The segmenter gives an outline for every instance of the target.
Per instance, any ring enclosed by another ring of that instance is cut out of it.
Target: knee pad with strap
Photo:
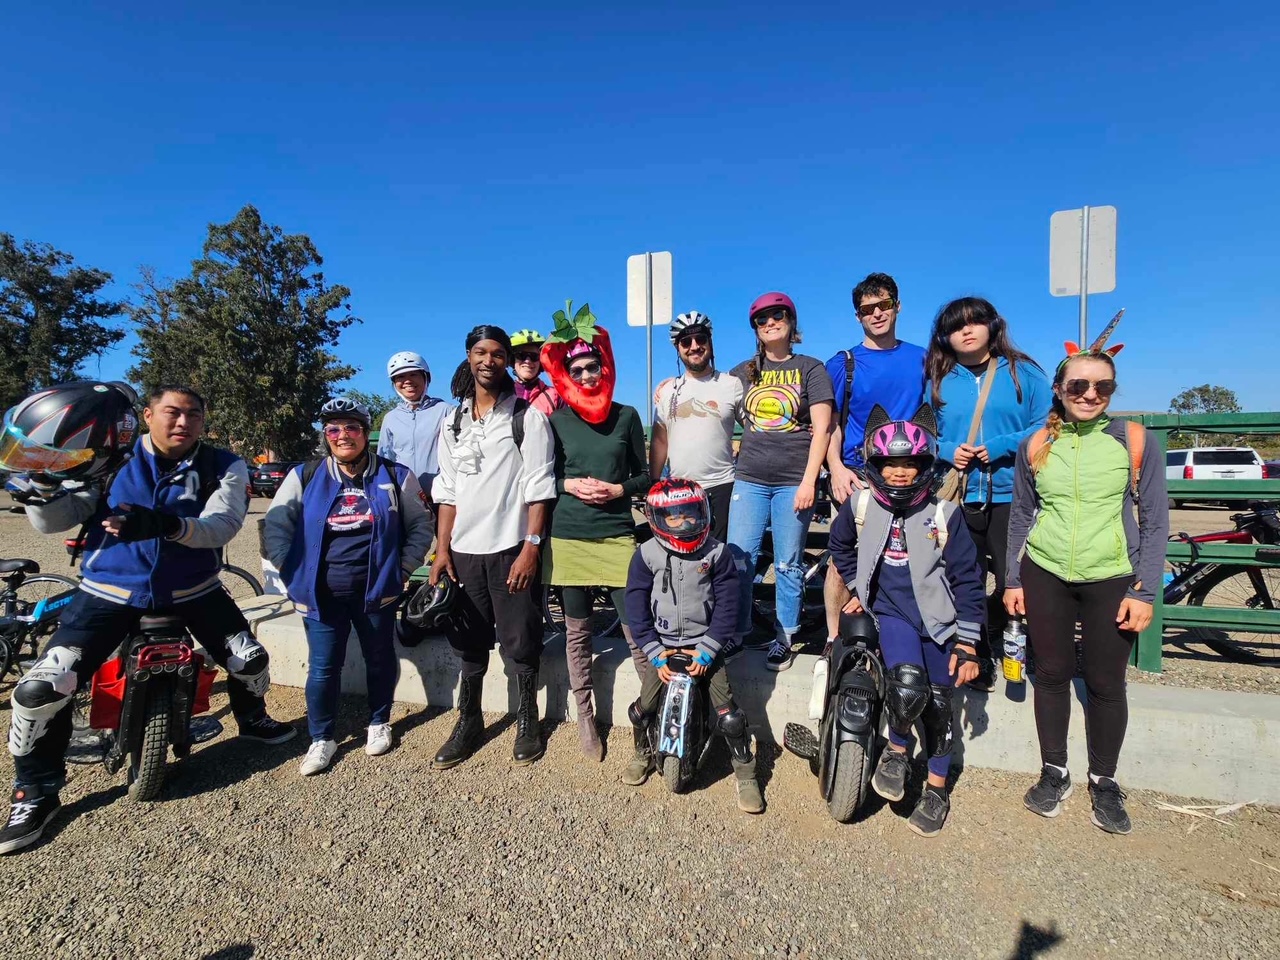
[[[269,657],[265,648],[246,630],[227,638],[228,658],[225,666],[229,673],[243,684],[253,696],[261,697],[265,695],[270,686],[269,665]]]
[[[923,722],[926,738],[926,747],[931,757],[945,757],[951,752],[953,744],[953,711],[952,706],[953,688],[949,686],[932,685],[930,689],[930,696],[923,714]]]
[[[74,695],[80,681],[74,667],[83,654],[78,648],[50,647],[15,687],[11,699],[12,714],[9,735],[9,749],[14,756],[25,756],[31,753],[55,716],[66,707]]]
[[[633,726],[639,728],[647,728],[652,722],[654,714],[643,712],[641,708],[641,701],[638,699],[628,706],[628,717]]]
[[[717,710],[717,728],[728,744],[733,758],[742,764],[751,761],[749,726],[744,712],[735,703]]]
[[[893,731],[904,737],[910,735],[913,724],[923,714],[930,699],[930,694],[927,673],[923,667],[908,663],[902,663],[889,670],[885,702],[888,724]]]

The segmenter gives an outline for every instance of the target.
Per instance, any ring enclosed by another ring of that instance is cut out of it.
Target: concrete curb
[[[1280,696],[1133,685],[1129,687],[1129,725],[1118,777],[1126,786],[1212,799],[1280,804]],[[975,766],[1036,774],[1040,765],[1029,685],[1006,685],[1002,679],[991,694],[962,690],[957,699],[957,724],[962,733],[956,760]],[[729,664],[728,670],[735,697],[748,715],[759,738],[780,742],[786,722],[813,723],[807,719],[814,655],[799,655],[790,670],[776,674],[765,669],[763,651],[747,650]],[[263,596],[244,605],[253,630],[272,655],[272,682],[298,688],[305,684],[308,651],[302,621],[284,598]],[[444,639],[431,637],[413,649],[397,648],[401,667],[395,695],[397,701],[447,708],[454,706],[459,674],[458,661]],[[627,727],[627,707],[639,694],[639,682],[621,637],[597,638],[594,671],[597,716],[604,722]],[[563,720],[572,714],[562,636],[550,636],[544,652],[538,701],[546,719]],[[515,682],[496,653],[482,699],[486,712],[513,713],[517,702]],[[1078,680],[1073,702],[1069,746],[1073,776],[1082,783],[1088,767],[1084,738],[1083,683]],[[342,684],[344,693],[365,693],[365,676],[355,637],[348,646]]]

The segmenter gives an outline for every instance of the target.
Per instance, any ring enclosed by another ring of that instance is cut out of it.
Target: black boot
[[[536,695],[538,677],[537,673],[516,675],[519,693],[513,761],[517,764],[524,765],[530,764],[541,758],[544,752],[544,747],[541,740]]]
[[[483,676],[462,676],[458,700],[459,717],[449,738],[442,746],[434,758],[433,766],[438,769],[447,769],[461,763],[470,756],[479,745],[483,735],[484,725],[481,704]]]

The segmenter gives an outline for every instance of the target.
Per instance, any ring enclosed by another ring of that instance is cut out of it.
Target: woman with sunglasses
[[[1055,818],[1074,789],[1067,768],[1067,738],[1078,621],[1087,699],[1085,711],[1093,824],[1110,833],[1127,834],[1132,828],[1115,775],[1127,724],[1125,671],[1136,636],[1151,623],[1156,589],[1161,589],[1168,521],[1164,462],[1158,444],[1146,442],[1141,425],[1108,419],[1106,413],[1117,383],[1113,358],[1123,345],[1102,349],[1119,316],[1087,351],[1071,343],[1054,376],[1052,409],[1045,426],[1024,440],[1018,450],[1009,532],[1006,610],[1010,616],[1025,615],[1036,668],[1034,707],[1043,768],[1040,779],[1024,796],[1026,808],[1043,817]]]
[[[303,618],[309,652],[306,686],[307,718],[312,743],[299,769],[305,777],[326,770],[336,753],[335,721],[347,641],[354,626],[365,661],[369,714],[365,752],[373,757],[391,750],[390,714],[398,667],[393,644],[395,608],[410,574],[423,562],[434,533],[417,478],[410,468],[372,455],[369,448],[370,412],[364,404],[341,396],[323,405],[320,417],[329,455],[290,470],[266,513],[263,536],[266,551],[281,573],[288,595]]]
[[[554,437],[557,498],[551,517],[550,540],[544,555],[544,583],[560,588],[565,619],[565,642],[570,688],[574,697],[582,754],[598,762],[605,758],[594,717],[592,668],[593,656],[593,591],[605,588],[621,621],[638,674],[647,662],[632,642],[625,614],[625,589],[636,540],[631,498],[645,494],[650,486],[641,417],[635,408],[613,402],[616,368],[608,335],[585,305],[572,320],[560,312],[556,327],[542,350],[542,364],[566,405],[550,416]]]
[[[747,569],[743,572],[744,596],[739,626],[744,634],[749,630],[751,580],[766,528],[772,530],[776,591],[776,636],[765,658],[768,669],[781,672],[792,664],[792,638],[799,631],[803,583],[803,549],[812,515],[817,480],[826,451],[833,410],[833,386],[823,364],[813,357],[793,354],[792,346],[801,341],[794,302],[781,292],[764,293],[752,305],[748,314],[758,342],[756,356],[730,371],[744,382],[744,430],[739,452],[729,518],[729,543],[746,555]]]
[[[990,691],[994,685],[994,664],[1003,655],[998,646],[1005,616],[1001,599],[1005,588],[1009,514],[1013,490],[1014,459],[1019,443],[1046,422],[1052,399],[1048,378],[1036,362],[1011,342],[1006,321],[988,300],[966,296],[942,306],[935,318],[926,356],[925,369],[939,430],[939,457],[961,472],[963,515],[976,545],[985,584],[988,571],[995,573],[995,595],[977,654],[982,660],[979,677],[971,686]]]

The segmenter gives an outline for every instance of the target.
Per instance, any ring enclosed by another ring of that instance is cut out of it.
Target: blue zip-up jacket
[[[860,343],[854,349],[854,375],[848,422],[842,425],[842,460],[849,468],[861,468],[864,464],[862,451],[866,422],[873,405],[880,404],[893,419],[909,419],[927,398],[924,392],[924,347],[901,341],[890,350],[874,350]],[[845,382],[845,351],[840,351],[826,362],[825,367],[834,387],[834,409],[833,420],[838,421],[844,404]]]
[[[376,612],[396,602],[401,596],[406,579],[422,563],[434,532],[416,477],[406,466],[371,457],[364,474],[364,489],[374,517],[369,557],[365,612]],[[305,464],[292,469],[278,490],[264,519],[263,543],[269,557],[279,570],[290,598],[298,612],[308,619],[318,620],[317,588],[322,564],[321,554],[328,516],[335,497],[343,487],[334,458],[327,456],[304,489],[301,478]],[[398,498],[394,485],[398,482],[402,493]],[[403,523],[397,511],[404,509]]]
[[[381,425],[376,453],[384,459],[407,466],[417,477],[420,488],[429,494],[433,480],[439,471],[437,446],[442,422],[454,411],[454,406],[439,398],[427,396],[413,405],[404,400],[385,414]]]
[[[162,608],[194,599],[219,588],[223,548],[241,530],[247,507],[247,469],[243,460],[231,452],[200,443],[168,473],[160,473],[149,434],[142,437],[134,444],[132,456],[115,476],[105,501],[98,485],[75,488],[47,503],[29,505],[26,512],[34,528],[42,533],[64,532],[88,522],[80,589],[104,600],[145,609]],[[175,536],[124,543],[101,527],[101,520],[119,513],[124,504],[146,507],[181,518],[181,527]],[[212,467],[213,476],[201,477],[196,465]]]
[[[985,465],[975,459],[968,469],[965,503],[1009,503],[1013,498],[1015,460],[1019,443],[1045,423],[1052,403],[1052,390],[1047,376],[1035,365],[1022,361],[1016,367],[1023,397],[1019,403],[1006,357],[998,360],[993,384],[984,409],[976,444],[987,446],[990,463]],[[936,409],[939,431],[939,457],[951,464],[958,446],[966,441],[983,380],[958,363],[940,383],[940,393],[944,404]]]

